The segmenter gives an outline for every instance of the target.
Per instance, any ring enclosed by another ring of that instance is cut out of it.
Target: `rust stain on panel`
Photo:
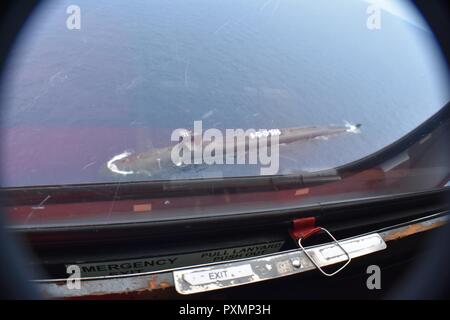
[[[412,235],[418,233],[426,231],[443,226],[447,222],[444,220],[437,220],[431,223],[428,221],[423,222],[414,224],[404,227],[395,230],[390,232],[386,232],[383,238],[385,241],[389,241],[401,239]]]

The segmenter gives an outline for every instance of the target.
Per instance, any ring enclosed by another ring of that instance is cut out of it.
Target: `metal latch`
[[[343,247],[335,237],[326,229],[322,227],[316,226],[316,217],[307,217],[293,220],[293,225],[289,233],[294,240],[297,241],[298,245],[318,270],[324,275],[329,277],[333,276],[337,274],[341,271],[351,262],[351,258],[347,251]],[[303,240],[321,231],[325,232],[333,241],[336,245],[339,250],[346,255],[347,259],[344,265],[337,270],[331,273],[328,273],[323,270],[320,265],[316,262],[314,257],[308,253],[305,249],[302,244],[302,240]]]
[[[309,259],[322,274],[329,277],[333,276],[337,274],[345,268],[351,261],[351,257],[347,251],[331,233],[326,229],[322,227],[319,227],[320,230],[325,232],[333,241],[340,250],[346,255],[347,259],[347,260],[343,266],[342,266],[337,270],[331,273],[328,273],[324,271],[320,265],[316,262],[314,257],[304,248],[301,242],[302,242],[303,238],[299,238],[297,243]]]

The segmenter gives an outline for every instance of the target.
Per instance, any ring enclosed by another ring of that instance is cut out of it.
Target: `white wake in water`
[[[353,133],[357,134],[361,132],[360,129],[360,125],[356,125],[349,123],[351,122],[345,121],[344,120],[345,124],[346,129],[347,127],[347,132],[352,133]]]
[[[124,152],[115,156],[107,162],[107,166],[109,170],[115,173],[125,175],[134,174],[134,172],[132,171],[127,171],[119,170],[114,162],[115,162],[131,155],[131,153],[127,151]]]

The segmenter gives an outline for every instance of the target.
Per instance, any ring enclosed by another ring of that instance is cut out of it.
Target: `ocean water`
[[[16,186],[110,182],[117,181],[255,175],[260,171],[253,166],[196,166],[145,177],[105,175],[102,169],[110,158],[125,151],[139,152],[170,145],[170,133],[177,128],[192,128],[195,120],[203,120],[203,128],[244,128],[265,129],[319,125],[343,125],[345,121],[362,124],[360,133],[289,144],[280,154],[280,173],[331,168],[359,159],[397,140],[434,114],[449,100],[448,83],[443,62],[433,35],[417,16],[410,19],[392,10],[382,10],[380,30],[369,30],[366,24],[368,3],[364,1],[286,0],[131,0],[77,0],[81,12],[81,30],[68,30],[66,9],[73,1],[49,1],[41,6],[26,27],[15,47],[2,82],[1,154],[3,186]]]

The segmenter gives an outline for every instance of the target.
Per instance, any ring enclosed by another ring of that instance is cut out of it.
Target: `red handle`
[[[293,226],[290,232],[291,237],[296,241],[300,239],[304,239],[320,231],[321,229],[315,225],[316,221],[316,217],[309,217],[305,218],[302,218],[293,220]]]

